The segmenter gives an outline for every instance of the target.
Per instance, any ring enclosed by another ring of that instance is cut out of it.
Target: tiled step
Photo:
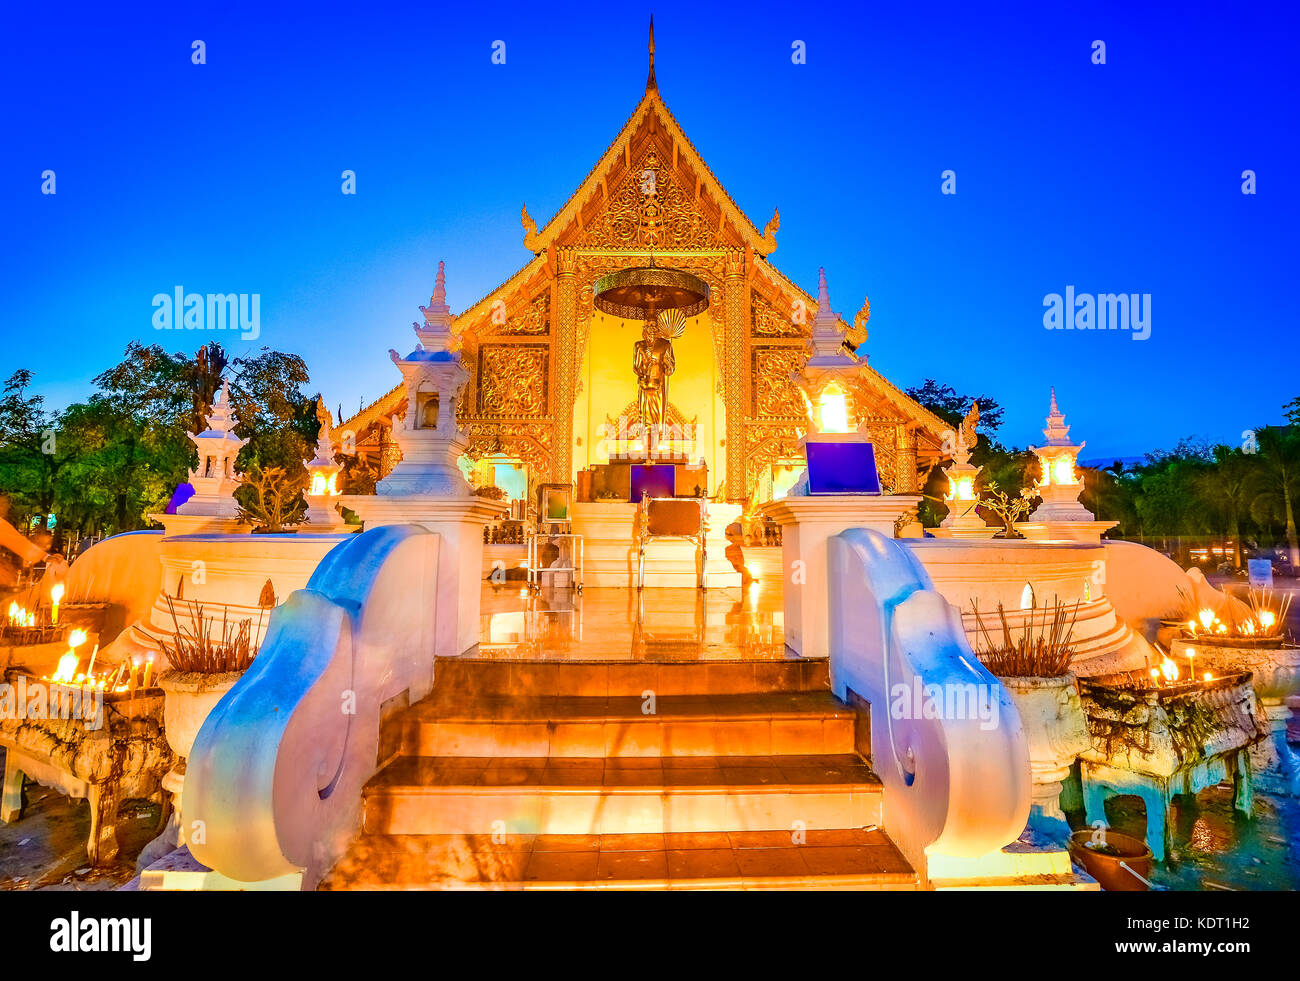
[[[599,697],[467,698],[443,688],[411,709],[396,724],[402,725],[402,752],[409,756],[536,757],[635,757],[817,755],[854,753],[855,712],[826,692],[750,695],[699,695],[643,697]]]
[[[601,889],[797,889],[916,890],[918,877],[883,831],[861,829],[811,830],[797,839],[788,831],[594,835],[434,836],[364,835],[319,886],[324,890],[365,889],[487,889],[510,890]]]
[[[394,835],[469,834],[597,834],[689,832],[852,828],[880,824],[880,783],[856,754],[806,756],[615,758],[398,757],[368,783],[364,791],[364,833]]]
[[[778,659],[718,661],[557,661],[496,659],[463,657],[438,659],[435,666],[435,690],[459,692],[463,697],[540,696],[615,697],[640,697],[648,690],[659,696],[745,694],[824,691],[829,689],[828,663],[823,659]]]

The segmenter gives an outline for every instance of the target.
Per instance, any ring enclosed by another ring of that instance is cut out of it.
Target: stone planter
[[[1059,802],[1063,782],[1079,754],[1091,747],[1091,742],[1075,676],[1069,673],[1058,677],[1000,677],[1016,706],[1027,737],[1031,769],[1032,803],[1029,824],[1032,829],[1057,840],[1067,839],[1070,831]]]
[[[160,676],[157,683],[164,691],[164,729],[168,743],[179,759],[176,765],[163,779],[163,787],[173,794],[173,818],[164,836],[170,839],[174,827],[177,846],[184,845],[186,828],[182,819],[182,800],[186,761],[202,724],[215,706],[242,676],[243,672],[231,672],[216,674],[169,671]]]
[[[1271,738],[1254,745],[1249,753],[1258,788],[1269,792],[1300,797],[1300,761],[1289,747],[1287,733],[1291,712],[1286,701],[1300,694],[1300,648],[1276,638],[1258,641],[1242,640],[1208,642],[1178,638],[1171,644],[1171,655],[1180,668],[1191,667],[1200,678],[1207,670],[1217,676],[1246,672],[1252,674],[1252,684],[1271,731]]]

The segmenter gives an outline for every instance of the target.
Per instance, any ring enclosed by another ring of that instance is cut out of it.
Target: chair
[[[706,542],[707,520],[707,501],[702,498],[652,498],[643,493],[638,509],[637,538],[637,589],[642,590],[644,582],[645,548],[648,542],[659,539],[685,539],[696,543],[698,560],[698,589],[706,589],[707,546]]]

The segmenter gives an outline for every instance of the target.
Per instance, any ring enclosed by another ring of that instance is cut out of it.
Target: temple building
[[[645,94],[617,135],[559,212],[540,227],[523,207],[523,246],[532,256],[505,282],[450,320],[469,378],[458,420],[468,432],[467,475],[475,486],[497,485],[512,499],[532,499],[535,487],[546,482],[574,484],[578,501],[622,495],[617,479],[603,471],[612,461],[644,459],[648,454],[692,468],[689,485],[711,498],[752,506],[782,496],[804,465],[799,439],[808,429],[808,407],[794,378],[810,358],[813,326],[828,298],[807,293],[773,264],[779,213],[760,230],[738,207],[667,108],[655,79],[653,29]],[[854,381],[855,426],[873,441],[885,493],[915,492],[942,455],[944,423],[867,365],[864,351]],[[406,389],[399,385],[334,430],[355,435],[356,450],[383,478],[401,458],[391,428],[406,409]],[[836,317],[849,349],[865,341],[868,304],[851,325]],[[654,315],[655,296],[665,297],[676,315],[668,327]],[[661,417],[646,419],[646,391],[662,390]],[[647,445],[645,423],[661,426],[653,447]],[[424,315],[443,304],[442,282]],[[658,356],[638,344],[648,337]]]

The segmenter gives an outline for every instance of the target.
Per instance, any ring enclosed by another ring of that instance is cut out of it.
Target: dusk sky
[[[302,355],[330,409],[373,400],[400,381],[386,349],[411,350],[419,304],[428,302],[438,259],[446,260],[449,304],[461,311],[528,261],[518,214],[524,201],[540,226],[558,210],[618,132],[645,90],[647,16],[654,13],[661,96],[727,190],[761,230],[776,205],[782,214],[774,265],[812,293],[825,266],[834,307],[848,320],[870,294],[869,362],[901,388],[933,377],[969,394],[989,393],[1007,408],[1001,440],[1022,446],[1039,439],[1051,384],[1086,458],[1138,455],[1192,434],[1238,444],[1243,430],[1282,420],[1282,405],[1296,396],[1297,93],[1300,89],[1296,12],[1265,4],[1215,12],[1201,5],[957,4],[460,4],[371,2],[303,5],[291,13],[245,3],[164,5],[123,17],[115,5],[13,5],[0,44],[0,77],[7,102],[0,158],[3,317],[0,375],[27,366],[52,407],[87,398],[92,376],[118,362],[132,339],[190,353],[213,338],[238,355],[264,345]],[[185,291],[261,294],[261,336],[153,330],[153,296]],[[1044,297],[1075,292],[1151,294],[1151,337],[1135,341],[1130,331],[1045,330]],[[356,171],[357,195],[340,193],[342,171]],[[957,194],[941,194],[942,171],[955,171]],[[206,42],[206,65],[191,64],[193,40]],[[1256,172],[1257,194],[1242,194],[1243,170]],[[41,194],[44,170],[55,171],[57,194]],[[794,41],[806,41],[807,64],[792,64]],[[1092,64],[1092,43],[1105,41],[1106,64]],[[506,42],[506,64],[491,63],[495,40]]]

